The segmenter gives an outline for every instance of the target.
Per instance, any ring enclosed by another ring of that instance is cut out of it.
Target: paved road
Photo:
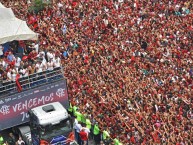
[[[95,145],[93,140],[90,140],[88,143],[88,145]]]

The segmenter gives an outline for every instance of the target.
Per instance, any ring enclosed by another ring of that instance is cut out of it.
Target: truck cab
[[[58,102],[54,102],[52,103],[51,103],[34,108],[29,111],[30,121],[30,125],[32,140],[32,145],[43,145],[48,144],[53,145],[64,144],[69,144],[72,140],[69,139],[68,136],[72,131],[72,121],[70,116],[65,108]]]

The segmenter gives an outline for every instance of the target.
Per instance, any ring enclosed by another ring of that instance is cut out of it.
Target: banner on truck
[[[17,125],[25,123],[29,121],[28,110],[32,108],[46,104],[53,102],[59,102],[64,105],[65,108],[68,108],[69,106],[67,89],[66,80],[62,80],[54,83],[49,84],[32,89],[9,96],[2,98],[0,98],[0,131]]]

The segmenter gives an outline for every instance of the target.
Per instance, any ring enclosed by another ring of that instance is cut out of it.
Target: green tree
[[[50,5],[50,0],[45,0],[47,1],[43,0],[33,0],[32,3],[33,4],[29,7],[29,11],[32,12],[36,13],[36,14],[44,9],[46,6]]]

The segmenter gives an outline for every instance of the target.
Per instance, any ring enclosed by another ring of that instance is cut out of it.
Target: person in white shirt
[[[43,64],[38,61],[35,67],[36,68],[36,72],[39,73],[43,71]]]
[[[60,8],[64,6],[63,5],[60,1],[57,5],[59,9]]]
[[[14,69],[12,69],[11,76],[11,80],[15,82],[16,78],[16,70]]]
[[[75,118],[73,126],[75,133],[75,138],[78,143],[82,142],[81,141],[79,134],[79,132],[80,132],[82,128],[81,124],[76,120],[78,119]]]
[[[47,68],[49,71],[53,70],[54,66],[53,60],[51,59],[50,59],[47,64]]]
[[[19,71],[20,77],[24,77],[25,73],[26,73],[26,69],[24,68],[20,68]]]
[[[56,58],[56,57],[54,52],[52,53],[53,57],[52,56],[53,60],[54,62]]]
[[[8,64],[4,59],[2,62],[3,68],[7,69],[8,65]]]
[[[36,52],[38,53],[39,51],[39,44],[37,42],[34,46]]]
[[[55,60],[55,54],[51,52],[47,52],[47,55],[48,61],[51,59]]]
[[[41,62],[43,66],[43,71],[47,70],[47,62],[45,57],[45,53],[46,52],[43,51],[39,52],[40,53],[36,56],[41,60]]]
[[[27,4],[31,4],[31,0],[27,0]]]
[[[16,57],[15,67],[18,69],[20,66],[21,62],[21,58],[20,57]]]
[[[61,66],[61,60],[59,56],[57,56],[54,62],[54,67],[56,68]]]
[[[10,81],[12,80],[12,76],[11,71],[13,70],[9,69],[7,73],[7,80]]]
[[[39,58],[43,59],[44,61],[45,57],[45,53],[46,52],[43,51],[39,52],[40,53],[36,56]]]
[[[20,145],[25,144],[25,143],[20,136],[18,142],[17,140],[17,145]]]
[[[51,54],[49,50],[46,54],[47,56],[47,60],[49,61],[50,60],[50,56]]]
[[[28,68],[26,68],[24,73],[24,77],[25,77],[29,76],[29,72]]]
[[[42,60],[41,64],[42,66],[42,70],[45,71],[48,69],[47,62],[46,60]]]
[[[90,132],[90,129],[86,127],[82,127],[83,130],[84,128],[84,130],[87,134],[88,136]]]

